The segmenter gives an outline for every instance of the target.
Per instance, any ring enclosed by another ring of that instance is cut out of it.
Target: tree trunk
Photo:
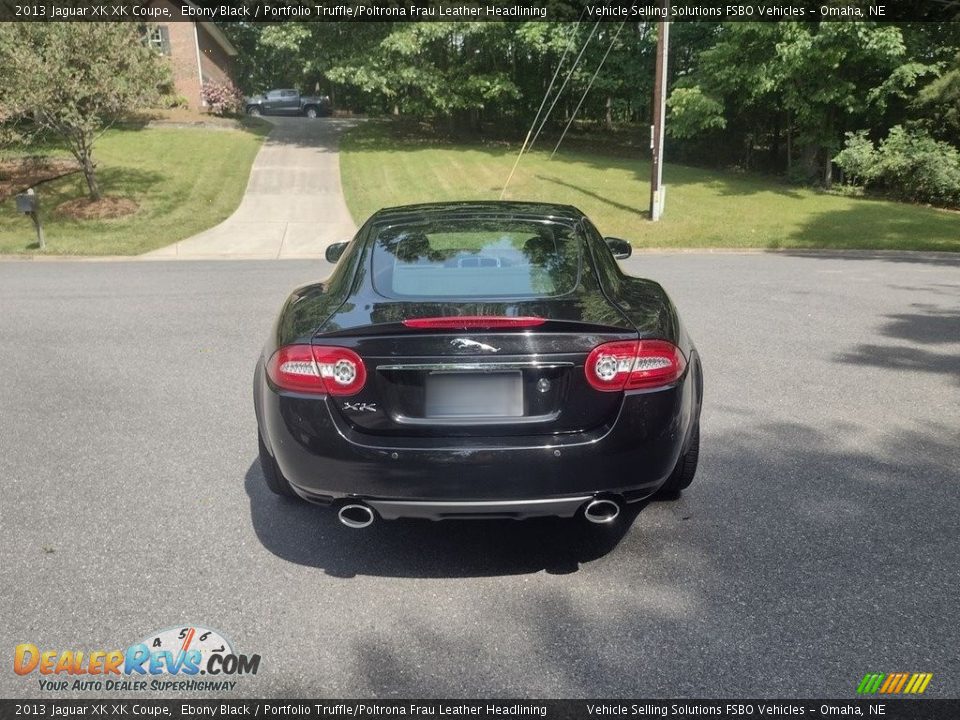
[[[828,141],[824,143],[823,150],[825,155],[823,173],[823,187],[828,190],[832,188],[832,159],[833,153],[831,149],[831,143]],[[834,127],[834,121],[835,111],[832,107],[828,113],[825,137],[832,138],[835,136],[833,131]]]
[[[96,201],[101,200],[102,196],[95,173],[95,167],[89,152],[82,157],[81,165],[84,176],[88,186],[89,194],[90,199]]]
[[[779,158],[781,139],[781,115],[779,110],[775,115],[772,140],[771,141],[769,151],[769,168],[771,172],[779,172]]]
[[[791,119],[789,109],[787,113],[786,130],[786,159],[787,177],[792,180],[793,163],[792,130]]]
[[[608,95],[606,99],[605,112],[605,126],[607,130],[612,130],[613,126],[612,113],[612,107],[613,101],[612,96]]]
[[[818,168],[818,153],[819,147],[815,143],[811,142],[802,146],[800,154],[800,169],[804,182],[815,182],[815,179],[819,173]]]

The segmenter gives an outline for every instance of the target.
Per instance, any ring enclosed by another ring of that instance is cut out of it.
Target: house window
[[[163,55],[170,55],[169,28],[164,25],[156,25],[148,27],[147,36],[147,41],[149,46],[158,52]]]

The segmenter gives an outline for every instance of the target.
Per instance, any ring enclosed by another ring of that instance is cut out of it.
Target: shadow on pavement
[[[840,260],[857,261],[876,260],[888,262],[929,265],[960,268],[960,253],[950,252],[920,251],[872,250],[867,249],[859,250],[840,250],[820,249],[812,245],[808,248],[796,248],[777,250],[778,254],[786,256],[814,260]]]
[[[611,528],[591,525],[580,519],[543,518],[520,521],[505,520],[436,522],[421,520],[378,521],[367,529],[358,531],[343,527],[332,510],[274,495],[266,488],[259,462],[254,460],[245,476],[245,488],[250,500],[251,517],[258,539],[270,552],[287,561],[322,569],[331,576],[347,578],[362,575],[421,578],[438,577],[475,577],[532,573],[543,571],[553,574],[576,573],[581,564],[595,560],[613,551],[631,527],[643,504],[630,505]]]
[[[911,307],[917,311],[887,315],[885,324],[879,329],[880,335],[902,343],[887,345],[864,343],[857,345],[847,352],[837,355],[835,359],[840,362],[901,371],[918,371],[951,376],[960,383],[960,357],[950,350],[940,351],[925,346],[947,345],[960,343],[960,312],[935,306],[914,303]]]
[[[746,420],[704,437],[704,474],[680,502],[650,504],[638,526],[604,559],[557,583],[540,577],[529,582],[476,583],[471,595],[439,583],[437,595],[423,588],[421,602],[354,625],[345,639],[354,685],[374,695],[460,697],[491,692],[508,698],[541,692],[570,696],[811,696],[843,697],[853,692],[861,664],[935,666],[949,673],[956,665],[955,580],[950,568],[957,553],[957,456],[950,425],[922,425],[912,432],[865,441],[862,426],[830,423],[818,428],[802,423],[764,421],[762,414],[749,413]],[[366,536],[343,534],[332,526],[332,515],[267,498],[255,462],[247,475],[255,528],[267,548],[282,557],[337,573],[425,576],[523,573],[583,563],[592,554],[573,550],[573,525],[562,523],[394,523]],[[395,583],[376,586],[387,597],[404,597]],[[889,624],[890,616],[908,618],[909,622]]]

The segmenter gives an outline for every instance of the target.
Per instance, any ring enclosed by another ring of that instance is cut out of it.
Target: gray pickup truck
[[[294,89],[274,89],[263,94],[246,98],[245,103],[246,113],[253,116],[266,115],[299,115],[314,118],[331,114],[331,103],[328,96],[304,96]]]

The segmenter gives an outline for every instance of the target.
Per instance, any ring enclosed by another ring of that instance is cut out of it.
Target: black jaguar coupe
[[[294,290],[281,311],[255,370],[254,395],[262,473],[271,491],[334,507],[343,523],[360,529],[378,518],[517,518],[579,515],[595,523],[614,523],[624,505],[658,493],[675,496],[693,480],[698,460],[702,378],[700,359],[664,289],[654,281],[624,275],[616,261],[631,254],[627,241],[603,237],[581,211],[569,206],[508,202],[458,202],[389,208],[375,213],[350,242],[329,246],[327,259],[338,264],[329,279]]]

